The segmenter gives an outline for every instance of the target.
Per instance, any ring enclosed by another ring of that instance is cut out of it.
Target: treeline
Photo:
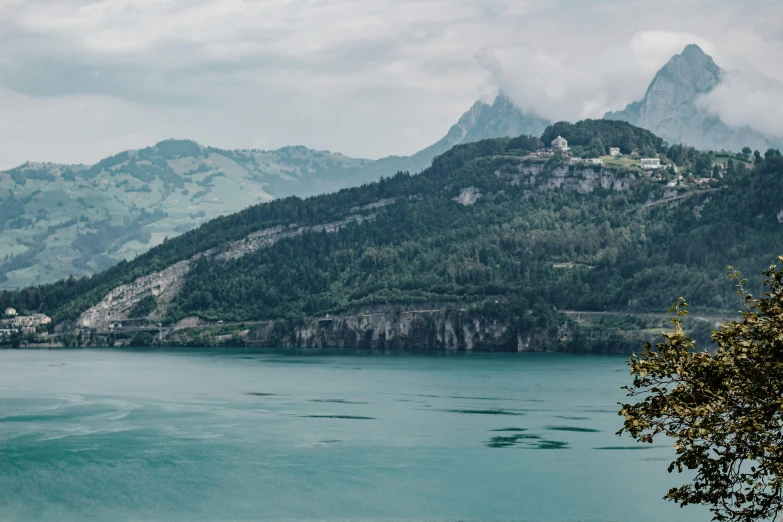
[[[564,122],[558,122],[546,128],[541,139],[547,146],[559,135],[566,139],[569,145],[577,155],[594,156],[607,155],[610,147],[619,147],[622,154],[629,154],[636,150],[646,156],[653,156],[658,153],[665,153],[667,148],[663,139],[658,137],[651,132],[632,125],[626,122],[607,120],[597,120],[587,119],[576,123]]]
[[[714,165],[717,151],[704,151],[681,144],[668,145],[665,141],[647,130],[636,127],[626,122],[607,120],[594,120],[588,119],[576,123],[560,122],[548,126],[541,139],[547,146],[558,134],[566,139],[574,155],[587,158],[608,155],[610,147],[618,147],[623,155],[636,152],[643,157],[661,157],[680,167],[685,167],[697,177],[714,177],[720,175]],[[734,153],[734,158],[728,160],[728,175],[733,177],[742,167],[738,164],[761,160],[761,153],[757,151],[753,153],[747,146],[743,151]]]

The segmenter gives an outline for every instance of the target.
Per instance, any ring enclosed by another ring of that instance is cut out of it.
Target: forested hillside
[[[218,216],[229,214],[262,202],[294,195],[305,197],[355,186],[403,171],[418,173],[429,166],[433,158],[457,144],[490,138],[542,132],[547,122],[533,115],[524,114],[502,92],[491,105],[478,100],[458,121],[440,141],[410,156],[391,156],[375,160],[351,158],[338,153],[293,146],[272,150],[229,150],[203,146],[189,140],[166,140],[142,149],[121,152],[91,165],[68,165],[29,162],[0,174],[0,290],[51,282],[70,275],[81,276],[100,272],[124,259],[131,259],[157,245],[167,237],[174,237]]]
[[[303,200],[294,197],[263,204],[217,219],[93,277],[0,294],[0,309],[10,305],[26,312],[39,311],[52,315],[57,323],[72,321],[118,286],[189,259],[181,285],[169,300],[150,303],[161,322],[170,324],[189,315],[211,320],[244,321],[319,315],[382,305],[389,306],[417,303],[508,303],[517,315],[541,306],[560,309],[663,312],[678,296],[684,296],[700,311],[732,311],[738,307],[734,286],[725,277],[727,264],[741,268],[755,284],[761,271],[782,252],[780,213],[783,208],[783,157],[774,149],[757,158],[753,169],[733,167],[709,188],[684,183],[675,189],[653,175],[622,167],[567,165],[562,157],[540,158],[527,153],[541,147],[540,139],[494,139],[458,146],[443,154],[421,176],[402,173],[364,186]],[[589,121],[570,127],[558,123],[543,134],[593,133],[607,149],[616,143],[633,150],[659,151],[661,159],[689,167],[705,154],[680,147],[668,147],[649,133],[621,122]],[[276,228],[277,239],[263,248],[247,248],[239,254],[219,254],[231,240],[235,251],[256,231]],[[584,147],[595,147],[599,140],[586,137]],[[317,228],[332,222],[340,226]]]

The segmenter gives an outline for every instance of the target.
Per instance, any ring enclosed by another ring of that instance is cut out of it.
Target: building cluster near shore
[[[0,321],[0,337],[21,333],[26,334],[36,333],[38,327],[50,324],[52,320],[49,316],[39,313],[28,315],[19,315],[17,311],[13,308],[7,308],[4,312],[3,317]]]

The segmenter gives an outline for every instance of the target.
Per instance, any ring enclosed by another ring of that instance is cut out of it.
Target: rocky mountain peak
[[[492,107],[496,109],[509,108],[518,108],[514,102],[507,94],[503,89],[500,89],[494,101],[493,102]]]
[[[748,127],[736,128],[730,127],[716,115],[709,112],[699,103],[700,98],[712,91],[721,82],[721,70],[710,56],[695,44],[688,44],[681,53],[674,56],[658,71],[641,100],[629,104],[621,111],[609,112],[604,115],[605,119],[625,121],[653,132],[671,144],[682,143],[703,149],[739,151],[744,146],[764,150],[775,145],[775,140]]]
[[[694,44],[689,44],[681,53],[671,58],[667,63],[657,74],[651,85],[651,89],[661,83],[672,83],[677,87],[686,91],[681,94],[691,95],[695,93],[706,93],[710,91],[719,83],[721,71],[710,56],[703,52],[701,48]]]
[[[475,103],[471,108],[449,132],[450,137],[455,127],[459,127],[461,137],[454,144],[506,136],[513,137],[521,135],[540,135],[550,122],[533,113],[524,113],[502,89],[495,98],[491,105],[480,101]]]

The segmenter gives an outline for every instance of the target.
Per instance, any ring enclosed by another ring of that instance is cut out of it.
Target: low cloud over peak
[[[700,99],[700,103],[710,112],[721,117],[727,124],[738,127],[749,126],[766,133],[780,137],[783,136],[783,83],[761,74],[745,71],[723,71],[721,82],[714,90]]]
[[[534,112],[553,121],[599,118],[608,111],[618,109],[642,97],[653,76],[673,55],[682,52],[686,45],[694,43],[709,53],[714,51],[714,46],[709,41],[688,33],[671,33],[659,31],[641,31],[632,35],[628,41],[618,45],[611,45],[600,51],[592,49],[585,50],[563,45],[546,49],[536,45],[524,45],[508,48],[494,46],[478,52],[478,61],[498,84],[525,110]]]

